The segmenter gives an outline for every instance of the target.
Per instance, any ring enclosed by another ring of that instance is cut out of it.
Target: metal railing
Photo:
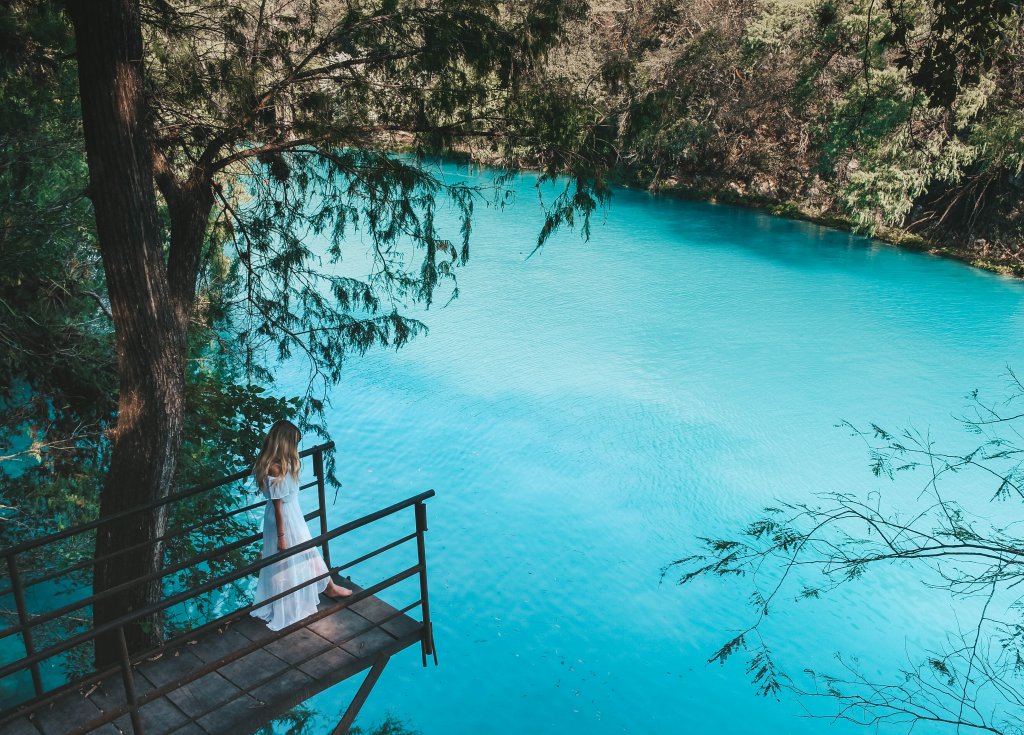
[[[319,518],[320,533],[309,540],[210,579],[190,589],[167,596],[156,602],[36,651],[32,630],[134,585],[161,579],[199,564],[215,560],[262,538],[262,533],[247,535],[158,571],[38,615],[29,615],[25,600],[25,589],[149,544],[174,539],[216,521],[265,506],[266,499],[220,514],[197,524],[166,533],[156,539],[25,580],[19,575],[18,556],[162,505],[171,504],[249,477],[249,469],[94,521],[2,550],[11,585],[0,591],[0,596],[13,594],[18,623],[0,630],[0,639],[20,633],[26,655],[0,667],[0,680],[29,670],[35,695],[1,712],[0,727],[58,700],[72,690],[91,686],[119,672],[125,691],[126,704],[105,712],[91,722],[81,724],[74,732],[86,732],[128,713],[137,734],[143,732],[138,709],[165,694],[298,629],[418,575],[420,597],[377,625],[420,607],[422,624],[418,634],[424,666],[429,655],[436,659],[429,609],[425,556],[426,500],[435,494],[429,490],[328,530],[325,495],[324,453],[334,448],[333,441],[303,451],[300,456],[312,456],[315,481],[300,485],[300,491],[317,486],[318,509],[305,515],[306,521]],[[239,619],[258,608],[416,539],[417,563],[263,639],[193,671],[163,686],[152,688],[139,697],[132,666],[145,659],[155,657],[206,632]],[[178,634],[145,651],[129,653],[124,628],[244,578],[285,559],[319,546],[329,571],[252,605],[247,605]],[[120,651],[119,662],[73,679],[48,690],[43,685],[39,664],[110,633],[117,636]],[[338,566],[331,567],[329,541],[409,508],[414,508],[414,531]]]

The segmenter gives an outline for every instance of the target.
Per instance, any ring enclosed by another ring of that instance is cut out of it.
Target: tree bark
[[[94,206],[100,247],[115,330],[120,386],[117,426],[112,431],[112,462],[101,496],[100,517],[164,497],[172,485],[182,438],[188,306],[173,298],[164,257],[154,184],[153,158],[148,137],[139,3],[131,0],[72,0],[67,7],[75,30],[84,134],[90,175],[89,194]],[[153,540],[166,531],[167,511],[162,507],[107,524],[96,533],[95,593],[158,571],[162,566],[163,546]],[[114,594],[93,606],[94,622],[98,625],[159,600],[161,590],[160,578]],[[162,633],[159,616],[124,628],[130,650],[136,651],[158,643]],[[96,665],[106,665],[117,658],[117,634],[96,640]],[[115,552],[145,542],[145,551]]]

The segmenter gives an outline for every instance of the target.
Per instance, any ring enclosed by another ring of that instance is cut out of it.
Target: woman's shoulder
[[[274,483],[282,483],[294,481],[297,482],[297,475],[289,471],[283,471],[278,467],[276,470],[272,469],[268,469],[266,476],[266,481]]]
[[[268,480],[274,481],[297,480],[297,473],[289,466],[285,466],[280,463],[274,463],[268,466],[266,476]]]
[[[283,470],[280,464],[274,464],[267,468],[267,472],[263,477],[261,482],[259,477],[254,473],[258,490],[262,491],[270,497],[279,498],[290,493],[298,483],[297,478],[293,473]]]
[[[281,477],[282,475],[286,474],[283,470],[281,464],[277,462],[274,462],[269,465],[267,469],[267,473],[268,477],[271,477],[276,479]]]

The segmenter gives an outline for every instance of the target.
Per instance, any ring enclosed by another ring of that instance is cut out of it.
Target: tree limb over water
[[[704,578],[742,577],[751,588],[752,622],[708,659],[722,663],[743,650],[749,655],[747,669],[760,695],[794,692],[806,703],[829,702],[828,711],[812,706],[813,713],[867,725],[932,723],[946,725],[956,732],[974,731],[1016,735],[1024,731],[1024,598],[1019,587],[1024,580],[1024,539],[1019,532],[1021,516],[991,511],[991,502],[1019,504],[1024,500],[1024,411],[1024,384],[1009,370],[1009,396],[1001,402],[989,403],[975,390],[960,424],[974,438],[966,451],[946,451],[928,433],[908,428],[894,433],[874,424],[864,431],[843,423],[868,445],[873,475],[894,481],[902,473],[923,474],[925,482],[911,498],[895,490],[890,497],[836,492],[819,493],[812,503],[788,502],[769,507],[740,534],[727,538],[702,539],[706,551],[674,561],[662,573],[679,573],[680,585]],[[773,656],[764,626],[768,613],[795,601],[811,603],[869,574],[888,575],[888,585],[906,584],[905,572],[922,587],[945,592],[957,611],[957,621],[928,652],[908,654],[908,664],[888,681],[864,673],[856,657],[837,653],[838,672],[806,669],[799,675],[784,671]]]

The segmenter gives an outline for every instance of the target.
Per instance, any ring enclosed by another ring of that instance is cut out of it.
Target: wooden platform
[[[244,735],[327,688],[384,661],[393,654],[422,640],[423,625],[375,597],[368,597],[232,661],[219,664],[215,670],[181,686],[143,706],[140,712],[144,735]],[[155,660],[147,660],[135,666],[136,697],[184,677],[187,673],[228,658],[244,647],[267,640],[274,635],[263,622],[249,616],[189,642]],[[93,729],[80,730],[89,721],[126,704],[121,675],[114,675],[89,690],[70,693],[31,717],[21,717],[0,728],[2,735],[65,735],[76,731],[108,734],[135,733],[127,713],[112,722]]]

